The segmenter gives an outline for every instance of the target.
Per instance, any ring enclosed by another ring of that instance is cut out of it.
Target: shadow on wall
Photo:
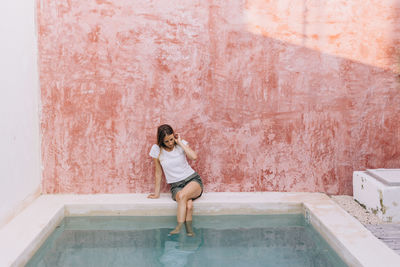
[[[400,165],[400,137],[399,128],[400,100],[395,48],[400,39],[399,16],[393,16],[387,0],[373,11],[387,16],[363,17],[370,7],[362,1],[342,2],[324,9],[332,1],[308,1],[306,5],[292,6],[289,1],[270,2],[266,1],[133,1],[121,0],[110,2],[92,1],[88,4],[73,2],[59,3],[45,0],[38,3],[40,72],[42,99],[42,131],[43,187],[45,193],[114,193],[149,192],[153,190],[153,167],[148,152],[155,140],[156,128],[160,123],[170,123],[199,153],[200,159],[192,164],[204,179],[206,191],[319,191],[335,194],[352,194],[351,171],[367,168],[394,167]],[[383,21],[383,26],[392,25],[394,30],[389,40],[381,26]],[[366,29],[365,20],[373,23]]]

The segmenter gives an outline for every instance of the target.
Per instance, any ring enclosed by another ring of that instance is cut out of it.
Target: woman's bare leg
[[[202,190],[198,182],[193,181],[189,183],[183,188],[183,189],[176,194],[176,200],[178,204],[177,215],[177,220],[178,224],[174,230],[169,233],[171,234],[176,234],[180,232],[180,230],[184,223],[186,218],[186,215],[187,201],[197,197],[200,195]]]
[[[185,225],[186,231],[188,236],[194,236],[194,234],[192,226],[192,222],[193,206],[193,200],[191,199],[187,201],[186,210],[186,218]]]
[[[186,204],[186,216],[185,221],[192,221],[193,207],[193,200],[191,199],[189,199]]]

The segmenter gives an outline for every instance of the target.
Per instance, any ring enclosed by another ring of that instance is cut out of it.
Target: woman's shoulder
[[[184,153],[184,152],[183,148],[179,145],[176,145],[177,150],[182,153]],[[182,139],[181,141],[185,146],[189,144],[188,143],[187,141]]]
[[[151,148],[152,149],[160,149],[160,148],[157,144],[153,144]]]
[[[160,151],[160,147],[156,144],[153,144],[150,150],[150,151],[149,155],[154,158],[158,158],[159,156]]]

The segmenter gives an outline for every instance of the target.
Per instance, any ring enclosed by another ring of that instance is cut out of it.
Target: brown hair
[[[171,126],[167,124],[162,124],[164,125],[159,126],[157,132],[157,143],[160,148],[162,147],[166,147],[164,143],[164,140],[165,136],[173,134],[174,132]]]

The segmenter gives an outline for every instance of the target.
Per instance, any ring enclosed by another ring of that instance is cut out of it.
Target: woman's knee
[[[176,201],[186,201],[186,194],[184,192],[180,191],[178,192],[177,193],[175,199],[176,197]]]

